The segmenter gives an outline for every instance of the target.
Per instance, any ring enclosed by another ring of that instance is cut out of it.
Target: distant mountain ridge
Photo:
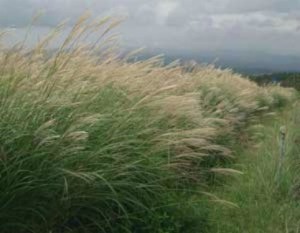
[[[183,62],[193,60],[199,63],[203,63],[214,64],[218,67],[225,68],[229,68],[246,75],[252,75],[265,74],[287,72],[300,72],[300,56],[280,55],[266,53],[262,52],[252,51],[238,51],[224,50],[216,51],[218,50],[195,52],[169,51],[165,49],[155,49],[146,49],[134,58],[142,60],[161,54],[164,54],[164,60],[166,64],[178,59]]]

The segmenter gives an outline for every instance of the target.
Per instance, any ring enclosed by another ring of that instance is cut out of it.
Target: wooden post
[[[279,179],[281,175],[283,163],[284,162],[286,142],[286,128],[287,127],[283,126],[281,127],[280,128],[280,153],[278,166],[277,175],[276,175],[278,180]]]

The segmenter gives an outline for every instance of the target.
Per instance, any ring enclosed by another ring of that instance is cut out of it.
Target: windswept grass
[[[238,233],[242,232],[249,233],[295,233],[300,232],[299,187],[299,169],[300,141],[299,117],[300,111],[299,105],[294,105],[292,109],[278,115],[273,123],[269,123],[264,127],[256,128],[256,141],[260,141],[256,149],[248,149],[240,151],[241,155],[239,161],[234,167],[243,172],[243,174],[227,180],[226,185],[220,186],[214,192],[220,199],[224,199],[235,204],[235,207],[217,204],[211,210],[209,218],[211,222],[211,232],[230,233]],[[284,125],[287,129],[286,148],[286,153],[282,163],[281,172],[278,174],[279,158],[279,128]]]
[[[147,61],[131,63],[127,62],[130,56],[121,59],[113,50],[112,39],[109,32],[118,22],[107,19],[97,22],[90,22],[88,18],[82,17],[58,49],[49,55],[47,48],[62,30],[61,25],[33,48],[26,48],[22,42],[9,49],[3,47],[0,53],[0,206],[0,231],[16,233],[41,232],[193,232],[187,227],[194,227],[200,232],[207,227],[206,204],[201,202],[201,192],[206,190],[208,177],[217,172],[225,172],[220,168],[225,160],[232,160],[231,147],[239,132],[247,123],[255,121],[258,117],[290,102],[294,95],[293,91],[276,87],[259,87],[254,83],[228,70],[220,70],[210,66],[181,67],[175,62],[166,67],[162,66],[161,58],[157,57]],[[88,37],[94,34],[99,35],[95,41],[86,43]],[[195,195],[197,203],[192,202]]]

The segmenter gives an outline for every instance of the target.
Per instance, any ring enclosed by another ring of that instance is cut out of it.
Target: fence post
[[[286,128],[287,127],[284,126],[280,127],[280,143],[279,147],[280,151],[278,167],[277,174],[277,179],[279,179],[281,175],[282,169],[283,164],[285,155],[286,139]]]

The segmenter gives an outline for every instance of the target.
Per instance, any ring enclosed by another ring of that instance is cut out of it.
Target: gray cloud
[[[44,15],[40,20],[34,36],[46,28],[51,28],[67,17],[72,24],[85,10],[91,11],[93,16],[98,17],[106,15],[117,15],[126,16],[127,20],[120,28],[124,46],[131,47],[147,46],[151,48],[158,48],[182,51],[195,51],[223,49],[244,50],[252,50],[256,49],[274,53],[300,54],[300,46],[298,42],[300,38],[300,0],[209,0],[106,0],[0,0],[0,27],[16,27],[19,32],[29,23],[34,13],[40,10],[44,10]]]

